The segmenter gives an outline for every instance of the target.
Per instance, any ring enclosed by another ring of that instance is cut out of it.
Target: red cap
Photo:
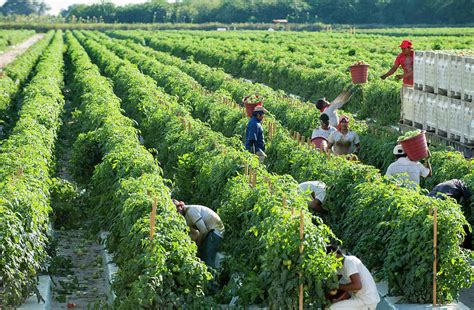
[[[412,42],[408,40],[403,40],[401,44],[400,43],[400,48],[411,48],[412,46]]]

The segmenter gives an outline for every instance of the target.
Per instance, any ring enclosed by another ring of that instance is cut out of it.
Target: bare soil
[[[57,275],[51,276],[53,281],[52,290],[52,294],[51,309],[65,309],[69,308],[80,309],[102,309],[106,307],[106,297],[105,280],[103,276],[103,270],[101,250],[104,247],[98,243],[94,236],[89,234],[86,230],[80,229],[74,230],[59,230],[55,231],[55,237],[58,242],[57,249],[57,256],[56,271]]]
[[[31,46],[44,37],[44,34],[36,34],[19,44],[18,45],[9,47],[6,51],[2,52],[0,52],[0,69],[4,68],[6,66],[10,63],[14,61],[18,56],[24,52]]]

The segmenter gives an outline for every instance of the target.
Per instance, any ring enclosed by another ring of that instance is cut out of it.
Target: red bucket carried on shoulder
[[[249,117],[251,117],[254,110],[257,106],[263,106],[263,98],[257,95],[252,95],[244,97],[242,101],[245,106],[247,115]]]
[[[359,61],[353,65],[349,66],[350,71],[353,84],[360,84],[367,83],[368,79],[368,73],[369,65],[364,63],[363,61]]]
[[[398,141],[402,146],[409,159],[413,161],[417,161],[428,157],[428,147],[425,134],[425,131],[413,131],[407,133]]]
[[[311,140],[312,144],[318,149],[322,151],[324,151],[326,150],[328,146],[328,142],[325,138],[321,137],[316,137]]]

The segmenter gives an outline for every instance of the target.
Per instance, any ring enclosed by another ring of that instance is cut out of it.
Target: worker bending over
[[[429,157],[424,160],[424,165],[419,162],[415,162],[410,160],[407,156],[402,146],[398,144],[394,147],[393,152],[397,160],[393,163],[389,165],[388,170],[387,168],[386,176],[394,176],[398,180],[403,182],[405,181],[409,181],[409,187],[416,189],[420,182],[420,177],[428,177],[432,175],[432,170],[431,165],[429,161]],[[428,152],[429,156],[431,154]]]
[[[334,253],[337,258],[342,258],[343,267],[339,272],[341,276],[340,283],[338,289],[345,292],[338,298],[334,300],[330,308],[332,310],[342,309],[347,310],[375,310],[380,299],[375,282],[370,272],[361,261],[361,260],[354,256],[347,255],[343,255],[342,251],[336,245],[329,245],[326,249],[327,254]]]
[[[441,183],[437,185],[429,192],[428,196],[433,197],[445,200],[447,196],[448,197],[455,199],[458,204],[461,205],[464,216],[469,220],[472,214],[471,209],[471,192],[463,180],[453,179],[448,181]],[[464,225],[464,229],[466,233],[465,238],[463,242],[463,247],[467,249],[472,249],[472,231],[468,225]]]
[[[220,218],[214,211],[207,207],[199,205],[185,205],[184,202],[173,199],[173,203],[175,204],[177,211],[184,216],[186,223],[190,228],[191,233],[191,237],[196,243],[198,247],[198,255],[208,266],[216,268],[216,255],[219,249],[220,244],[223,238],[224,230],[224,225]]]
[[[308,201],[308,206],[310,210],[313,214],[318,213],[327,213],[327,210],[323,209],[323,205],[326,195],[326,184],[322,182],[318,181],[308,181],[302,183],[298,185],[298,190],[300,193],[304,193],[308,195],[309,200]]]

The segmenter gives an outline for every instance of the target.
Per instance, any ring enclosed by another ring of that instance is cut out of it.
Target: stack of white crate
[[[404,89],[402,101],[402,117],[405,123],[425,130],[434,132],[439,135],[466,144],[474,144],[474,105],[473,101],[474,89],[474,56],[465,56],[441,52],[423,51],[416,51],[414,62],[414,89]]]

